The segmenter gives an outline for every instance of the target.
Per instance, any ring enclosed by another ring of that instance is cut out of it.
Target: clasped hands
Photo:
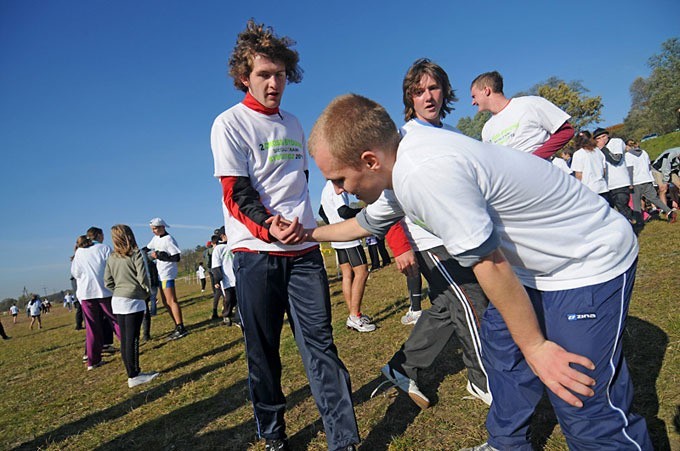
[[[296,217],[291,221],[284,218],[279,215],[274,215],[266,220],[266,223],[270,225],[269,232],[271,236],[277,239],[280,243],[290,245],[298,244],[310,240],[309,231],[305,229],[299,221],[298,217]]]

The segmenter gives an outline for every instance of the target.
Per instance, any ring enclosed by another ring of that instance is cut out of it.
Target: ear
[[[370,150],[365,150],[361,155],[361,164],[367,166],[369,170],[378,170],[381,166],[381,162],[378,154],[374,151]]]
[[[248,77],[241,76],[240,79],[240,80],[245,87],[249,88],[249,81]]]

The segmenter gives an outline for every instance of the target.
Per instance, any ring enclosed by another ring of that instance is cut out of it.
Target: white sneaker
[[[368,316],[359,314],[361,316],[357,317],[348,316],[346,323],[346,325],[348,328],[356,330],[360,332],[371,332],[375,330],[376,326],[370,322],[372,320]]]
[[[469,448],[464,448],[459,451],[500,451],[487,443],[483,443],[483,444]]]
[[[156,372],[152,373],[139,373],[137,377],[132,378],[128,378],[128,388],[132,388],[149,382],[158,376],[161,373]]]
[[[490,407],[492,400],[492,396],[490,392],[485,392],[475,385],[468,380],[467,385],[467,391],[474,397],[482,401]]]
[[[415,325],[422,314],[422,310],[416,311],[414,311],[409,308],[407,314],[401,317],[401,323],[404,325]]]
[[[390,383],[408,394],[412,401],[416,403],[421,409],[427,409],[430,405],[430,401],[420,390],[415,381],[386,364],[381,370],[383,374],[387,379],[376,388],[371,395],[372,398],[381,386],[386,383]]]
[[[105,362],[101,361],[99,363],[92,365],[91,365],[87,367],[87,371],[90,371],[103,365],[104,363]]]

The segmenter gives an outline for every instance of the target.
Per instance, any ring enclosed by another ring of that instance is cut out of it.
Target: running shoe
[[[155,372],[151,373],[139,373],[136,377],[132,378],[128,378],[128,388],[132,388],[149,382],[158,376],[161,373]]]
[[[187,329],[183,327],[180,328],[179,325],[175,330],[168,338],[170,340],[174,340],[179,339],[185,337],[188,333]]]
[[[483,444],[469,448],[464,448],[459,451],[500,451],[487,443],[483,443]]]
[[[359,314],[361,316],[357,317],[348,316],[346,323],[347,328],[355,330],[361,332],[371,332],[375,330],[376,326],[371,323],[371,318],[366,315]]]
[[[401,323],[404,325],[415,325],[422,314],[422,310],[416,311],[414,311],[409,308],[407,314],[401,317]]]
[[[468,379],[467,386],[467,391],[474,397],[482,401],[490,407],[492,400],[492,396],[490,392],[489,393],[485,392],[481,389],[472,383]]]
[[[408,394],[412,401],[416,403],[421,409],[427,409],[430,405],[430,401],[419,389],[415,381],[393,368],[387,363],[381,370],[382,373],[387,379],[376,388],[371,395],[372,398],[384,384],[389,383]]]
[[[289,451],[289,447],[287,439],[267,439],[265,446],[265,451]]]

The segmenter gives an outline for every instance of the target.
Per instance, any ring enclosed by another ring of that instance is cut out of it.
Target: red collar
[[[263,105],[248,92],[247,92],[245,97],[242,102],[246,106],[251,109],[257,112],[267,115],[273,115],[279,113],[279,107],[273,108],[268,108]]]

